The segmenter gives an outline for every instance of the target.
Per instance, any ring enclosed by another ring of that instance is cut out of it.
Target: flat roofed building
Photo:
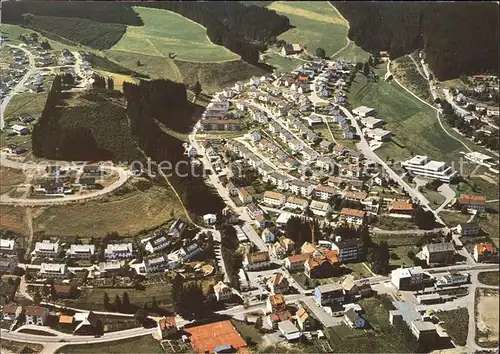
[[[55,243],[44,241],[42,242],[36,242],[34,251],[36,256],[39,257],[54,257],[58,255],[59,253],[59,243]]]
[[[424,272],[421,266],[406,268],[398,268],[392,271],[390,275],[391,283],[398,289],[410,289],[414,287],[420,286],[423,282],[424,278]]]
[[[381,119],[370,116],[366,116],[368,117],[361,118],[360,120],[362,124],[368,128],[373,129],[382,127],[384,123],[385,122]]]
[[[7,239],[1,238],[0,241],[0,252],[3,253],[11,253],[15,251],[15,240],[13,239]]]
[[[117,244],[108,244],[105,249],[104,254],[105,259],[124,259],[131,258],[133,255],[133,248],[132,243],[121,243]]]
[[[68,255],[72,258],[77,259],[88,259],[92,257],[95,253],[95,246],[93,245],[74,245],[73,243],[68,251]]]
[[[39,274],[40,277],[55,278],[65,278],[68,274],[68,270],[66,264],[41,263]]]
[[[408,171],[417,175],[437,179],[443,182],[449,182],[451,178],[455,176],[457,172],[453,170],[453,168],[449,166],[444,162],[436,161],[429,160],[427,156],[421,155],[416,155],[410,159],[402,162],[402,166]]]
[[[352,110],[352,113],[355,115],[362,117],[372,116],[376,114],[375,109],[368,107],[364,106],[360,106]]]

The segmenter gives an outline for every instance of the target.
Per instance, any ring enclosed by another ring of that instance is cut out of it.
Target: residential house
[[[71,285],[54,284],[53,286],[55,294],[56,294],[58,299],[62,299],[62,298],[66,299],[71,298],[75,298],[78,292],[76,287]]]
[[[341,212],[340,213],[341,218],[346,222],[351,224],[360,225],[364,224],[366,216],[366,212],[361,210],[354,209],[348,208],[342,208]]]
[[[339,253],[338,255],[340,262],[345,263],[351,262],[355,262],[361,260],[362,252],[362,243],[360,239],[351,238],[344,240],[337,240],[333,242],[331,248]]]
[[[121,243],[119,244],[107,244],[105,249],[104,252],[104,257],[106,260],[121,259],[128,259],[133,257],[133,250],[132,243]]]
[[[67,253],[70,258],[77,259],[89,259],[93,257],[95,253],[95,246],[93,245],[78,245],[72,244],[69,249]]]
[[[312,253],[302,253],[296,255],[290,256],[286,258],[284,264],[285,268],[291,271],[299,270],[304,269],[304,265],[307,260],[311,257],[312,257]]]
[[[331,148],[332,149],[334,144],[331,141],[327,140],[322,140],[319,145],[320,149],[321,149],[326,152],[329,152]]]
[[[278,241],[271,245],[269,250],[271,254],[272,255],[277,258],[280,259],[281,259],[287,254],[285,246],[279,241]]]
[[[223,282],[219,281],[215,286],[214,284],[214,293],[217,301],[225,301],[230,299],[231,298],[233,294],[231,288]]]
[[[158,322],[158,332],[159,338],[165,339],[170,337],[176,334],[178,330],[175,316],[168,316],[170,317],[165,317],[161,318]]]
[[[454,286],[466,284],[470,282],[470,274],[453,273],[449,273],[449,274],[438,277],[435,284],[435,287],[448,286]]]
[[[372,295],[373,294],[373,290],[369,282],[361,283],[355,283],[352,279],[348,278],[346,278],[343,282],[342,284],[345,294],[350,296],[353,297],[368,297]]]
[[[14,321],[18,319],[23,310],[22,306],[19,306],[12,303],[8,303],[3,306],[2,315],[3,320],[12,321]]]
[[[300,339],[302,335],[302,333],[290,320],[286,320],[278,323],[278,328],[287,341],[295,341]]]
[[[200,245],[196,242],[189,242],[180,248],[177,252],[178,255],[180,259],[184,262],[190,261],[195,256],[203,251],[203,248],[199,246]]]
[[[380,119],[370,116],[366,116],[368,117],[361,118],[360,121],[362,125],[370,129],[373,129],[380,128],[383,126],[384,122],[382,119]]]
[[[289,187],[291,192],[297,195],[301,195],[306,197],[310,195],[314,189],[314,185],[308,182],[307,182],[300,180],[294,180],[290,182],[289,183]]]
[[[342,176],[353,178],[361,178],[363,175],[363,170],[362,166],[354,165],[342,165],[341,172]]]
[[[270,191],[266,191],[263,196],[263,199],[264,203],[280,207],[284,204],[286,200],[284,195],[280,193]]]
[[[271,222],[266,215],[260,214],[262,215],[256,215],[254,219],[256,224],[260,229],[264,229],[270,226],[271,224]]]
[[[340,145],[336,144],[333,149],[333,153],[338,156],[342,156],[346,153],[346,149]]]
[[[180,259],[174,254],[168,254],[170,255],[152,256],[144,259],[144,264],[146,273],[151,273],[162,272],[171,269],[177,268],[181,263]],[[106,262],[109,263],[111,262]]]
[[[353,201],[361,202],[365,201],[368,196],[369,195],[365,192],[347,191],[346,193],[345,191],[344,197],[346,200]]]
[[[295,315],[297,322],[297,324],[301,331],[310,331],[314,329],[314,323],[312,317],[310,316],[305,308],[301,306],[297,311]]]
[[[372,116],[376,114],[375,109],[364,106],[360,106],[352,110],[353,115],[355,115],[361,117],[365,117]]]
[[[252,195],[251,195],[245,187],[242,187],[238,189],[238,197],[241,202],[241,203],[246,204],[251,203],[253,199]]]
[[[267,176],[267,182],[277,186],[278,189],[283,190],[287,190],[289,187],[289,178],[282,174],[275,172],[271,173]]]
[[[242,129],[243,125],[241,121],[233,119],[204,119],[199,121],[202,131],[234,131]]]
[[[293,55],[301,53],[303,50],[303,46],[300,44],[285,44],[282,48],[282,55],[285,56]]]
[[[49,309],[45,307],[39,306],[27,306],[25,312],[26,320],[26,324],[31,325],[37,325],[42,326],[46,325],[47,320],[49,315]]]
[[[293,196],[289,196],[286,201],[285,207],[287,208],[294,209],[299,209],[304,210],[309,204],[309,202],[307,200],[303,199]]]
[[[62,181],[55,178],[53,179],[48,179],[40,183],[38,187],[35,191],[40,192],[42,192],[48,194],[64,194],[65,189]]]
[[[344,290],[340,284],[334,283],[327,283],[329,284],[324,284],[316,287],[314,293],[314,299],[316,303],[320,306],[329,305],[335,303],[340,303],[344,302],[345,298]]]
[[[14,239],[12,239],[0,238],[0,254],[10,254],[15,253],[16,248],[16,244]]]
[[[257,270],[265,269],[269,267],[271,263],[270,260],[269,253],[266,251],[262,252],[247,253],[244,258],[242,263],[243,263],[244,268],[250,271]]]
[[[351,308],[351,309],[347,310],[344,315],[344,322],[350,327],[354,329],[364,328],[366,324],[366,323],[365,319],[358,314],[355,310]]]
[[[264,211],[255,204],[253,203],[251,203],[246,206],[246,210],[250,217],[254,220],[257,215],[263,215],[264,213]]]
[[[499,259],[498,256],[498,252],[495,246],[491,243],[479,243],[474,246],[474,250],[473,255],[475,261],[479,263],[480,262],[498,263]]]
[[[267,243],[271,243],[275,242],[275,236],[273,232],[272,232],[267,228],[265,229],[264,229],[261,235],[263,242]]]
[[[310,205],[309,207],[311,211],[312,211],[314,215],[323,216],[324,216],[329,212],[331,211],[331,207],[328,203],[315,200],[313,200]]]
[[[405,268],[398,268],[393,270],[390,275],[391,282],[397,289],[401,290],[410,289],[414,288],[421,287],[424,281],[424,272],[421,266]]]
[[[316,255],[306,260],[304,264],[304,274],[309,278],[322,278],[330,276],[334,274],[340,263],[337,252],[329,250],[331,251],[323,251],[320,255]]]
[[[289,283],[286,277],[283,273],[279,272],[277,273],[276,273],[267,280],[267,286],[272,294],[283,294],[288,292],[289,290]]]
[[[319,185],[315,187],[314,192],[314,196],[319,199],[328,201],[328,200],[338,193],[336,191],[334,188],[327,186],[321,185]]]
[[[481,230],[481,228],[478,223],[460,223],[456,228],[459,233],[463,236],[474,236],[478,235]]]
[[[453,242],[442,242],[438,243],[433,243],[422,246],[422,255],[426,261],[428,265],[435,264],[447,264],[452,262],[455,254],[455,250]]]
[[[286,310],[286,304],[284,296],[281,294],[272,294],[270,295],[269,295],[266,301],[266,306],[268,311],[271,312],[278,312]]]
[[[402,214],[412,215],[414,211],[413,205],[414,204],[403,201],[398,200],[394,200],[390,202],[388,209],[389,213]]]
[[[481,212],[485,212],[486,208],[486,197],[484,196],[477,196],[471,195],[461,194],[457,201],[458,205],[462,208],[466,208],[468,212],[475,212],[473,211]]]
[[[123,264],[124,266],[124,261],[112,260],[104,262],[99,262],[97,266],[96,265],[97,270],[96,270],[95,274],[101,277],[112,277],[112,276],[120,274],[122,270]],[[146,259],[144,262],[146,266]]]
[[[278,327],[278,323],[288,320],[292,319],[292,316],[290,312],[286,310],[283,311],[271,312],[266,318],[268,325],[273,329],[277,329]]]
[[[86,190],[95,189],[96,187],[96,179],[93,177],[82,177],[79,179],[79,183],[80,185],[82,190]]]

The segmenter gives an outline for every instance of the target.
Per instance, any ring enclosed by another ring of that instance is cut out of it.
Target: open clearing
[[[476,342],[483,347],[494,347],[498,346],[499,326],[499,309],[498,305],[499,297],[498,290],[483,289],[479,288],[476,292]]]
[[[138,80],[128,75],[119,74],[101,70],[97,70],[102,76],[107,77],[111,76],[113,79],[114,85],[114,89],[123,92],[123,83],[126,82],[134,83],[138,83]]]
[[[376,152],[383,160],[388,156],[396,160],[410,159],[412,153],[427,155],[431,158],[448,162],[459,161],[461,156],[458,152],[466,150],[463,146],[444,132],[437,119],[435,111],[415,98],[394,82],[386,82],[382,78],[386,71],[384,63],[382,68],[378,68],[374,71],[380,76],[378,80],[369,79],[360,73],[356,76],[349,93],[349,101],[354,108],[363,105],[375,108],[379,117],[385,121],[385,128],[392,131],[394,135],[393,141],[385,143]]]
[[[299,43],[304,45],[309,53],[314,54],[317,47],[324,48],[327,56],[330,56],[346,45],[347,41],[348,23],[336,10],[326,2],[283,2],[277,1],[269,5],[268,8],[286,16],[290,19],[290,23],[295,27],[281,34],[278,38],[284,40],[289,43]]]
[[[26,216],[25,208],[17,206],[0,205],[1,227],[8,230],[25,235],[29,235],[29,229],[27,224],[25,220]]]
[[[40,215],[34,221],[34,232],[44,231],[47,236],[68,237],[76,235],[83,237],[102,237],[111,232],[116,231],[122,236],[130,236],[144,230],[150,229],[161,225],[173,218],[184,215],[176,197],[170,189],[156,185],[144,191],[136,190],[128,184],[129,190],[121,196],[104,197],[102,200],[90,201],[84,204],[45,207]]]
[[[499,286],[500,281],[499,276],[500,276],[499,271],[493,271],[489,272],[482,272],[478,274],[478,276],[479,282],[485,285],[495,286]]]
[[[20,184],[23,183],[26,177],[21,170],[8,168],[1,165],[0,170],[0,195],[7,193]]]
[[[462,346],[466,345],[468,332],[469,318],[467,307],[453,310],[436,312],[436,315],[439,319],[444,322],[441,326],[446,330],[449,336],[453,339],[455,343]]]
[[[134,7],[134,9],[140,16],[144,22],[144,26],[128,26],[126,32],[117,44],[110,49],[136,53],[164,57],[169,57],[169,55],[176,55],[177,60],[195,61],[204,62],[218,62],[223,61],[238,60],[240,57],[222,46],[213,44],[208,38],[204,27],[182,16],[170,11],[164,10],[139,7]]]

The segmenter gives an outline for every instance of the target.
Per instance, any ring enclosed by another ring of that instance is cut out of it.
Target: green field
[[[158,341],[154,339],[151,335],[146,335],[140,337],[111,342],[82,345],[74,345],[64,346],[55,353],[121,353],[127,352],[130,353],[161,353],[163,350]]]
[[[264,54],[263,59],[265,63],[275,68],[280,72],[289,72],[294,70],[304,62],[298,59],[283,56],[275,52],[269,51]]]
[[[448,162],[459,161],[460,156],[459,152],[465,150],[462,144],[453,139],[445,133],[439,124],[435,110],[429,107],[415,98],[394,82],[386,82],[382,78],[386,71],[384,67],[377,68],[376,73],[381,77],[376,81],[367,78],[360,73],[356,76],[349,93],[349,101],[353,108],[363,105],[375,108],[379,117],[385,121],[385,128],[392,131],[394,135],[393,141],[385,144],[380,148],[375,152],[384,159],[387,157],[399,160],[410,158],[412,153],[427,155],[431,158]]]
[[[333,57],[333,59],[339,59],[353,62],[357,63],[358,62],[365,62],[369,59],[370,55],[370,54],[354,44],[354,42],[350,41],[348,46]]]
[[[112,50],[117,50],[145,55],[164,57],[168,58],[171,53],[176,55],[176,60],[181,60],[203,62],[218,62],[223,61],[238,60],[239,56],[223,47],[213,44],[208,38],[204,27],[176,13],[165,10],[138,7],[133,8],[140,16],[144,22],[144,26],[128,26],[126,32],[117,44],[112,47]]]
[[[466,345],[467,339],[469,320],[468,310],[464,308],[454,310],[437,312],[436,315],[443,322],[442,327],[446,330],[448,334],[453,340],[457,344],[462,346]]]
[[[304,45],[307,52],[314,56],[317,47],[323,48],[329,57],[346,45],[347,41],[348,23],[338,12],[335,8],[325,1],[319,2],[288,2],[276,1],[269,5],[268,8],[288,17],[291,24],[296,27],[281,34],[278,38],[284,40],[288,43],[299,43]]]

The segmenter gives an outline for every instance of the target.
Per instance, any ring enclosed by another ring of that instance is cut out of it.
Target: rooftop
[[[191,335],[190,339],[193,347],[198,353],[213,352],[216,347],[230,345],[235,349],[246,347],[248,345],[233,326],[231,322],[226,320],[226,321],[217,322],[189,328],[185,328],[185,331]]]

